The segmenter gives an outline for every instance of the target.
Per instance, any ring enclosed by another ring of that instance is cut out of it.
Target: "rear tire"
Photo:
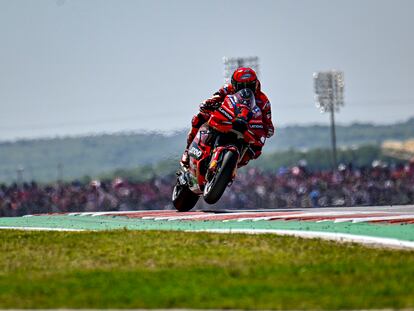
[[[214,204],[220,199],[224,192],[226,188],[232,179],[233,172],[237,165],[238,157],[233,151],[227,151],[224,156],[221,165],[216,173],[211,180],[206,183],[203,196],[206,203],[210,204]]]
[[[180,185],[177,181],[177,183],[174,187],[172,195],[172,201],[175,208],[180,212],[186,212],[192,209],[196,204],[199,198],[199,196],[195,194],[186,186]]]

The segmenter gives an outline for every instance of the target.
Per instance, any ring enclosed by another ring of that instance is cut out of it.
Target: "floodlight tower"
[[[259,77],[259,58],[256,56],[253,57],[223,57],[224,71],[224,77],[225,83],[231,82],[230,81],[231,77],[233,73],[237,68],[242,67],[249,67],[253,69]]]
[[[23,177],[24,167],[22,166],[18,166],[16,170],[17,178],[17,185],[22,186],[23,184]]]
[[[336,134],[335,127],[335,111],[339,112],[340,107],[344,106],[344,76],[343,72],[334,70],[319,72],[313,73],[316,107],[320,109],[321,113],[330,112],[331,130],[332,153],[333,159],[333,168],[336,169],[337,167]]]

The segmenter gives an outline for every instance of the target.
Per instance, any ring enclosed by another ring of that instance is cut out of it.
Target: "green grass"
[[[339,244],[318,240],[308,240],[270,235],[236,235],[148,231],[118,231],[81,233],[4,231],[0,232],[0,308],[218,308],[261,309],[319,309],[406,308],[414,307],[414,252],[368,248],[351,244]]]

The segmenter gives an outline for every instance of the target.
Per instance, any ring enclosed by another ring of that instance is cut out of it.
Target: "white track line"
[[[287,210],[286,212],[282,211],[274,212],[264,212],[267,213],[276,213],[272,216],[256,217],[248,217],[252,214],[258,214],[257,212],[247,211],[237,212],[228,214],[236,216],[245,215],[247,216],[244,218],[238,218],[244,220],[234,220],[240,221],[257,219],[264,220],[291,217],[303,217],[338,216],[343,216],[357,213],[353,211],[326,211],[318,212],[304,211],[300,212],[296,211],[291,213],[291,215],[286,214],[290,212]],[[153,213],[174,212],[173,210],[140,210],[136,211],[132,210],[130,211],[116,211],[94,212],[75,212],[64,214],[63,212],[62,216],[93,216],[116,215],[120,215],[133,213],[138,214],[145,214],[149,212]],[[141,219],[162,220],[198,219],[198,218],[211,217],[222,217],[223,213],[211,213],[207,212],[203,215],[183,215],[175,216],[171,215],[165,216],[147,216],[141,217]],[[365,215],[363,214],[371,214],[380,213],[385,214],[389,213],[394,215],[399,213],[384,211],[379,212],[377,211],[361,211],[357,214]],[[35,215],[25,215],[22,217],[31,217]],[[284,215],[277,215],[281,212]],[[47,217],[47,214],[43,215]],[[225,221],[231,221],[230,219]]]
[[[269,220],[273,219],[296,218],[309,217],[332,216],[339,216],[352,215],[356,212],[347,211],[341,212],[305,212],[303,213],[293,212],[289,214],[282,212],[282,215],[278,215],[279,212],[273,212],[276,214],[271,216],[257,217],[248,217],[253,214],[256,215],[260,213],[252,212],[240,212],[227,214],[230,216],[239,216],[243,215],[247,216],[242,218],[228,219],[222,221],[225,222],[230,222],[235,221],[239,222],[246,221],[250,221]],[[148,220],[163,221],[161,220],[169,221],[189,219],[215,218],[223,217],[223,213],[216,214],[212,213],[208,213],[204,215],[197,215],[169,216],[145,216],[141,218],[144,220]],[[362,215],[367,214],[375,214],[372,212],[361,212]]]
[[[356,223],[364,222],[379,221],[398,220],[411,219],[413,219],[414,217],[413,215],[401,215],[397,216],[384,216],[372,217],[360,218],[356,218],[351,222]]]
[[[197,215],[193,215],[173,216],[146,216],[141,218],[144,220],[154,220],[158,221],[163,220],[169,221],[180,220],[192,219],[213,218],[220,218],[228,214],[219,213],[215,214],[211,213],[205,213],[207,214]],[[239,213],[232,213],[227,215],[235,216],[244,215],[248,215],[250,214],[245,212],[241,212]]]
[[[279,215],[260,217],[249,217],[233,219],[227,219],[222,222],[227,222],[238,221],[236,222],[250,221],[269,220],[286,219],[294,221],[295,218],[318,217],[322,218],[323,217],[332,217],[331,219],[323,220],[316,221],[316,222],[327,221],[332,221],[335,219],[334,216],[338,216],[355,215],[355,212],[347,211],[342,212],[308,212],[289,215]],[[357,214],[363,215],[378,214],[374,212],[361,212]],[[403,215],[395,216],[396,213],[389,213],[394,216],[375,216],[378,217],[401,217]],[[349,220],[359,219],[356,216],[352,218],[345,218]],[[361,219],[367,219],[367,217],[362,217]],[[383,213],[380,214],[386,214],[385,212]],[[409,218],[408,215],[405,217]]]
[[[353,234],[339,233],[323,232],[311,231],[289,230],[267,229],[203,229],[201,230],[189,230],[187,231],[198,232],[203,231],[207,232],[226,233],[234,233],[257,234],[274,234],[292,236],[300,237],[305,238],[318,238],[335,241],[342,242],[348,242],[361,243],[359,244],[378,246],[378,245],[390,247],[395,248],[414,249],[414,241],[407,241],[390,238],[386,238],[354,235]]]
[[[367,245],[392,247],[393,248],[414,249],[414,242],[395,239],[391,238],[387,238],[364,236],[342,233],[323,232],[311,231],[289,230],[267,229],[201,229],[197,230],[185,230],[188,232],[204,232],[227,233],[263,234],[273,234],[299,237],[304,238],[318,238],[341,242],[352,242]],[[35,231],[57,231],[70,232],[93,231],[93,230],[58,228],[34,227],[0,227],[0,229]]]
[[[113,211],[93,212],[80,212],[62,213],[61,216],[95,216],[106,215],[110,215],[114,214],[115,215],[119,214],[120,215],[125,214],[138,213],[136,214],[143,213],[149,213],[147,212],[155,213],[170,212],[174,212],[174,210],[131,210],[129,211]],[[35,215],[26,215],[22,217],[28,217],[33,216]],[[48,214],[44,214],[41,216],[48,216]]]
[[[114,211],[112,212],[75,212],[66,214],[62,214],[62,216],[66,216],[64,215],[71,216],[98,216],[115,214],[120,215],[124,214],[137,213],[142,212],[140,211]],[[144,212],[149,212],[147,211],[141,211]]]
[[[0,226],[0,230],[3,229],[17,230],[32,231],[66,231],[73,232],[88,231],[88,230],[81,229],[76,229],[60,228],[56,228],[38,227],[14,227]],[[89,230],[90,231],[92,231],[93,230]]]

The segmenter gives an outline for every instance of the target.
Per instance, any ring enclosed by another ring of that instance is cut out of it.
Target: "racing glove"
[[[217,109],[221,106],[222,102],[221,98],[219,95],[215,95],[211,98],[206,100],[200,104],[200,110],[204,112],[211,111],[213,111]]]
[[[239,132],[244,133],[247,129],[247,125],[248,123],[246,119],[242,117],[238,117],[234,120],[233,125],[233,129]]]

